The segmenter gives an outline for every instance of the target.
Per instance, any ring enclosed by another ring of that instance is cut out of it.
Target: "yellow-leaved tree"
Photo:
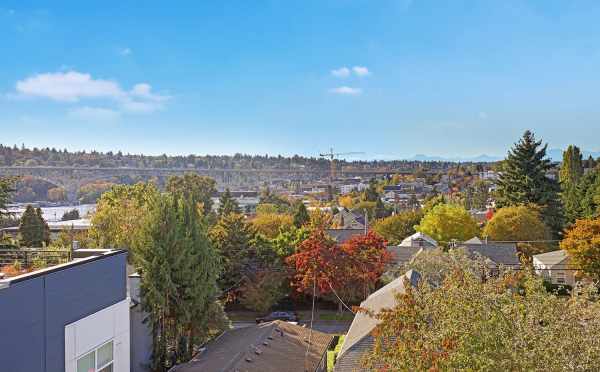
[[[520,253],[525,259],[530,259],[532,255],[544,252],[551,249],[551,245],[546,241],[551,239],[551,231],[545,224],[542,219],[539,209],[536,205],[531,204],[529,205],[523,205],[506,207],[499,209],[485,227],[483,231],[483,236],[494,241],[542,241],[538,243],[518,243],[517,247]]]
[[[434,207],[424,216],[416,230],[421,232],[430,236],[439,242],[444,243],[448,243],[454,240],[463,241],[479,235],[479,227],[473,217],[461,206],[453,204],[439,204]]]
[[[567,231],[565,236],[560,245],[563,250],[567,251],[570,258],[570,265],[580,270],[586,274],[597,280],[600,279],[600,217],[593,219],[585,219],[577,220],[573,226]]]

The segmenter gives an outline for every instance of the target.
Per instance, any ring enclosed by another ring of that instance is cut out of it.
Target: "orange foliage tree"
[[[372,232],[362,236],[357,236],[341,245],[336,244],[322,229],[316,229],[311,235],[298,246],[297,252],[287,258],[287,262],[294,269],[294,273],[291,284],[297,291],[312,294],[314,285],[316,289],[316,295],[320,297],[330,296],[336,294],[344,300],[355,301],[364,298],[375,285],[385,268],[390,256],[385,247],[385,240]]]
[[[596,279],[600,279],[600,217],[595,219],[587,219],[577,220],[575,224],[567,231],[565,236],[560,245],[563,250],[567,251],[570,258],[570,265],[576,268]]]

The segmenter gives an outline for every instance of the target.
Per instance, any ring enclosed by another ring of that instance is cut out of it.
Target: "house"
[[[273,321],[227,331],[210,343],[197,355],[189,362],[175,367],[170,371],[177,372],[211,372],[215,371],[232,372],[238,371],[242,372],[314,372],[323,372],[327,370],[326,352],[332,343],[334,336],[294,324],[282,321]]]
[[[129,306],[130,322],[130,372],[147,372],[151,361],[153,342],[152,331],[149,320],[149,314],[143,310],[141,295],[140,291],[141,277],[137,272],[128,275],[128,283],[130,302]]]
[[[435,240],[426,234],[418,232],[406,238],[400,243],[399,247],[414,247],[435,248],[439,245]]]
[[[366,223],[365,216],[361,215],[362,214],[352,212],[345,208],[342,208],[333,216],[332,223],[336,228],[345,229],[365,229]]]
[[[575,277],[575,271],[569,267],[569,257],[564,250],[557,250],[555,251],[539,254],[533,256],[533,266],[536,273],[552,284],[573,286],[576,282]]]
[[[520,269],[520,261],[517,254],[517,248],[515,243],[509,243],[489,241],[483,241],[476,237],[457,245],[457,248],[462,248],[466,250],[468,254],[472,256],[479,255],[487,260],[490,268],[496,268],[499,266],[503,266],[508,268],[512,268],[516,270]]]
[[[381,321],[363,312],[359,312],[355,316],[353,321],[345,338],[341,349],[338,355],[334,370],[336,372],[346,372],[367,371],[362,366],[362,359],[369,353],[371,353],[374,343],[372,332]],[[416,272],[411,270],[370,295],[366,300],[361,303],[360,307],[376,314],[382,310],[388,308],[393,308],[396,304],[396,295],[401,294],[405,292],[405,280],[413,286],[417,286],[421,276]]]
[[[75,250],[68,262],[35,270],[0,280],[0,328],[2,332],[0,339],[0,370],[15,372],[53,372],[57,371],[74,372],[79,371],[94,372],[117,371],[130,371],[129,346],[129,300],[127,296],[126,273],[126,252],[119,250]]]
[[[418,232],[404,239],[399,245],[386,247],[388,252],[391,253],[391,259],[390,266],[394,267],[398,267],[408,263],[421,252],[425,250],[437,248],[438,244],[435,240],[427,235],[420,232]]]

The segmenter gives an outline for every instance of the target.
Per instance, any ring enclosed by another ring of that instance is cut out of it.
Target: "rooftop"
[[[533,256],[534,264],[535,267],[536,261],[542,264],[547,267],[557,266],[560,264],[564,264],[564,262],[568,257],[567,253],[563,249],[545,253],[539,254]]]
[[[55,250],[31,248],[22,248],[18,249],[0,249],[0,289],[13,282],[18,282],[56,271],[82,263],[89,262],[107,256],[123,252],[122,250],[100,249]]]
[[[236,371],[253,372],[297,372],[314,371],[320,363],[334,336],[313,330],[311,335],[310,329],[290,323],[281,321],[274,321],[228,331],[206,346],[206,349],[194,357],[192,361],[174,368],[173,371],[180,372]],[[311,342],[307,349],[309,337]]]

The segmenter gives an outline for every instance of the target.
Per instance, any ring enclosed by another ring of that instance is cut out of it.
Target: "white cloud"
[[[354,66],[352,69],[355,75],[359,76],[360,77],[367,76],[371,74],[367,67],[361,66]]]
[[[340,68],[332,70],[331,69],[331,74],[336,77],[342,78],[347,77],[350,75],[350,69],[346,67],[340,67]]]
[[[48,98],[58,101],[75,102],[83,98],[117,98],[121,97],[123,93],[117,83],[108,80],[94,79],[89,74],[85,74],[73,71],[68,72],[48,73],[35,75],[24,80],[17,82],[16,87],[17,93],[27,96],[41,97]]]
[[[17,82],[16,91],[18,97],[24,97],[45,98],[60,102],[78,102],[85,99],[102,99],[111,101],[125,111],[140,113],[146,113],[160,110],[171,97],[153,93],[151,85],[144,83],[135,84],[130,91],[123,90],[118,83],[114,81],[94,78],[89,74],[73,71],[63,72],[38,74]]]
[[[123,56],[127,56],[131,54],[132,54],[132,50],[130,48],[126,47],[127,48],[123,48],[118,52]]]
[[[121,114],[116,110],[98,107],[93,107],[85,106],[72,109],[68,111],[68,116],[72,118],[83,120],[91,121],[104,122],[110,122],[115,121],[119,119]]]
[[[359,95],[362,93],[362,89],[345,86],[340,86],[342,87],[337,87],[329,90],[331,93],[345,95]]]

